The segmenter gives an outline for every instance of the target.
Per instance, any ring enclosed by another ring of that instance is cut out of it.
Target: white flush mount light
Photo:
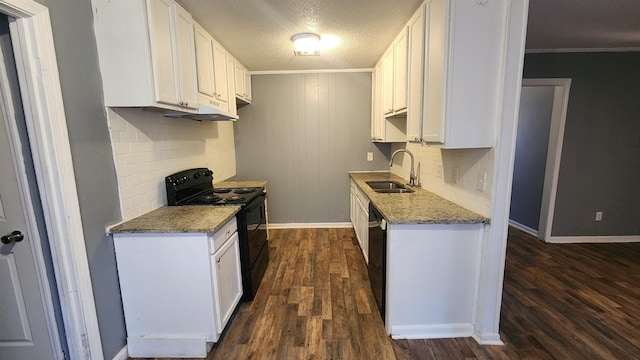
[[[292,36],[291,39],[295,46],[294,54],[297,56],[316,56],[320,55],[320,36],[316,34],[312,33],[299,33]]]

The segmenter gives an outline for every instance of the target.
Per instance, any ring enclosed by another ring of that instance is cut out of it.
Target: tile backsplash
[[[412,143],[404,143],[392,145],[392,152],[401,148],[406,148],[414,154],[415,159],[416,175],[422,187],[481,215],[489,217],[491,206],[491,192],[493,180],[494,160],[494,149],[444,149]],[[410,163],[410,156],[398,155],[394,161],[391,171],[405,179],[409,179]]]
[[[123,220],[128,220],[160,207],[166,205],[166,197],[164,179],[169,174],[189,168],[198,167],[210,167],[214,172],[214,181],[220,181],[234,176],[236,172],[233,122],[216,122],[196,121],[184,118],[166,118],[161,112],[130,108],[109,109],[107,110],[118,183]]]

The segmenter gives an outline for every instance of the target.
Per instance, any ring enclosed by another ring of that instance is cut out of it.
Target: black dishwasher
[[[383,322],[385,322],[385,303],[386,281],[386,266],[387,238],[386,229],[387,225],[386,221],[377,208],[370,202],[369,209],[369,254],[368,273],[371,285]]]

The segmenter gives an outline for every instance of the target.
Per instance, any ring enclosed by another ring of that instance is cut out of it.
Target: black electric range
[[[213,171],[206,168],[195,168],[178,172],[165,178],[168,206],[177,206],[195,205],[202,206],[227,206],[234,205],[242,207],[236,215],[240,245],[240,255],[243,284],[243,300],[248,301],[253,299],[266,270],[269,260],[266,225],[266,190],[262,187],[217,188],[213,186]]]

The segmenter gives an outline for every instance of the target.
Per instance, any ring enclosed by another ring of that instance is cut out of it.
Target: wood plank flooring
[[[270,265],[254,302],[242,304],[220,342],[209,352],[208,359],[506,359],[640,359],[640,244],[546,244],[515,229],[510,229],[507,254],[500,333],[505,346],[480,346],[471,338],[427,340],[391,340],[386,334],[369,285],[365,264],[352,229],[294,229],[270,231]]]

